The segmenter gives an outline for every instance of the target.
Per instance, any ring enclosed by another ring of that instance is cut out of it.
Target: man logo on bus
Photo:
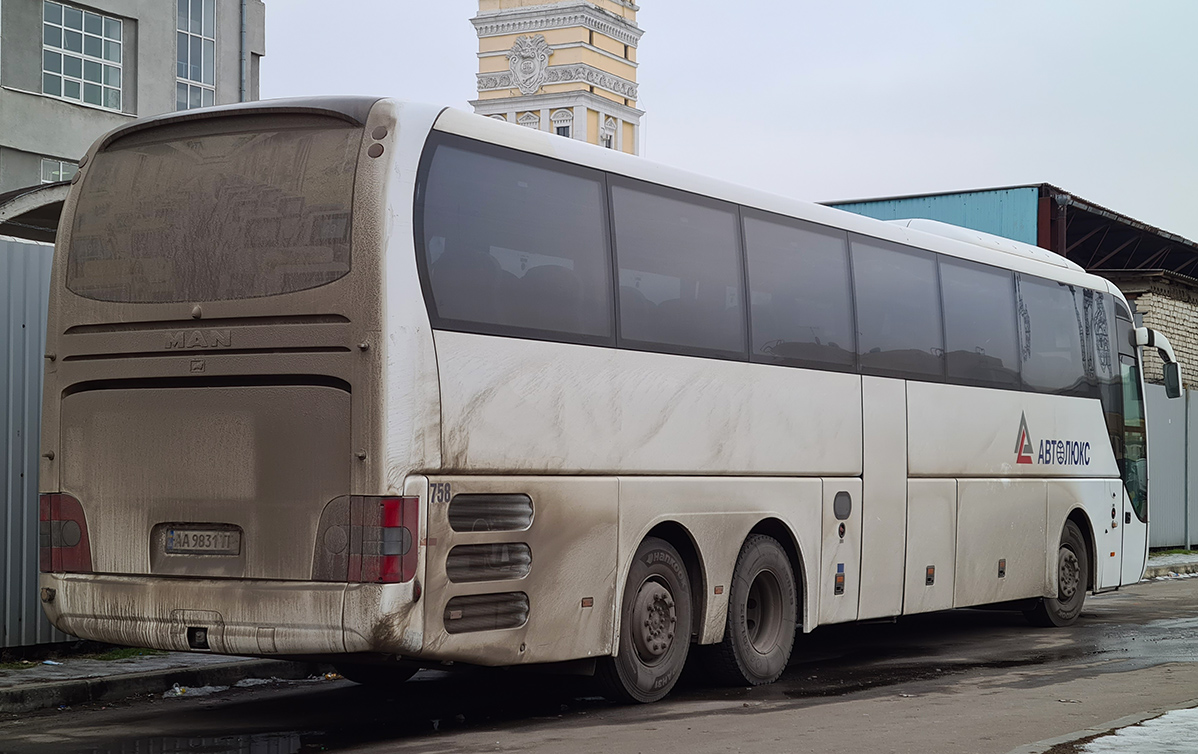
[[[1021,413],[1021,418],[1016,449],[1017,457],[1017,464],[1034,464],[1031,455],[1034,451],[1030,438],[1027,426],[1025,413]]]

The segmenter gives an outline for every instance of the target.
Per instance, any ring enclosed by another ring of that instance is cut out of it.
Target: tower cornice
[[[583,0],[567,0],[555,4],[499,11],[483,12],[471,20],[480,38],[540,32],[551,29],[581,27],[598,32],[629,46],[635,48],[643,34],[642,30],[630,21]]]

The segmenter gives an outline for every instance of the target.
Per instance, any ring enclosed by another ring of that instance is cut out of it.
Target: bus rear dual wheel
[[[650,537],[640,545],[630,567],[623,598],[618,655],[602,659],[596,672],[604,695],[616,701],[645,703],[660,700],[672,689],[682,671],[688,655],[693,614],[689,577],[679,552],[666,541]],[[797,604],[794,574],[785,551],[777,541],[767,536],[751,535],[741,548],[729,592],[729,606],[724,638],[719,644],[702,648],[704,664],[714,680],[731,685],[758,685],[775,681],[785,669],[794,642]]]
[[[729,591],[729,602],[723,641],[702,648],[707,672],[716,683],[733,686],[751,686],[771,683],[781,676],[787,665],[794,643],[798,611],[795,579],[788,555],[782,546],[772,537],[754,534],[747,538],[739,554]]]
[[[1067,521],[1063,529],[1058,551],[1057,566],[1058,595],[1053,598],[1041,598],[1033,608],[1024,612],[1028,620],[1033,625],[1045,627],[1063,627],[1073,624],[1080,614],[1085,600],[1089,570],[1088,555],[1084,539],[1080,529],[1073,521]]]

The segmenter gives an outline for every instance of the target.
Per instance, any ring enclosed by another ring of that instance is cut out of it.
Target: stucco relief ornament
[[[509,52],[509,67],[513,82],[525,96],[535,94],[546,81],[548,75],[549,57],[554,53],[542,34],[534,36],[523,36],[518,38]]]

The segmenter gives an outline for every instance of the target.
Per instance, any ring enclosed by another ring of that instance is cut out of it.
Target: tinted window
[[[657,346],[662,350],[684,353],[743,356],[745,335],[742,295],[742,279],[735,209],[729,205],[671,190],[621,182],[612,186],[612,196],[617,257],[619,268],[619,294],[622,340]]]
[[[1088,378],[1083,345],[1085,325],[1083,289],[1068,285],[1019,274],[1017,278],[1017,306],[1021,339],[1022,373],[1025,388],[1037,392],[1097,397],[1096,385]]]
[[[545,159],[448,137],[439,137],[423,185],[423,253],[432,294],[433,312],[441,324],[485,332],[529,331],[565,334],[589,342],[611,340],[610,272],[601,174]]]
[[[1011,272],[941,256],[940,270],[945,326],[947,375],[950,382],[965,384],[1019,389],[1020,383],[1015,307],[1014,276]]]
[[[1117,333],[1115,300],[1110,294],[1084,291],[1087,310],[1091,317],[1090,340],[1098,377],[1099,393],[1115,457],[1121,464],[1123,457],[1123,402]]]
[[[744,222],[750,294],[753,355],[759,360],[785,364],[853,368],[855,360],[847,237],[843,234],[787,219],[747,212]]]
[[[879,243],[854,239],[852,246],[852,256],[860,363],[862,372],[916,378],[942,378],[944,369],[942,328],[936,258],[933,254],[912,249],[883,248]]]
[[[273,116],[269,118],[227,118],[148,130],[119,140],[111,149],[98,153],[86,176],[75,214],[67,267],[67,288],[82,296],[105,301],[140,302],[206,301],[266,296],[317,287],[345,276],[350,269],[352,199],[361,131],[338,120],[303,116]]]
[[[1118,381],[1118,376],[1116,332],[1113,298],[1110,294],[1084,289],[1082,291],[1088,361],[1087,374],[1094,381],[1101,385],[1111,384]]]

